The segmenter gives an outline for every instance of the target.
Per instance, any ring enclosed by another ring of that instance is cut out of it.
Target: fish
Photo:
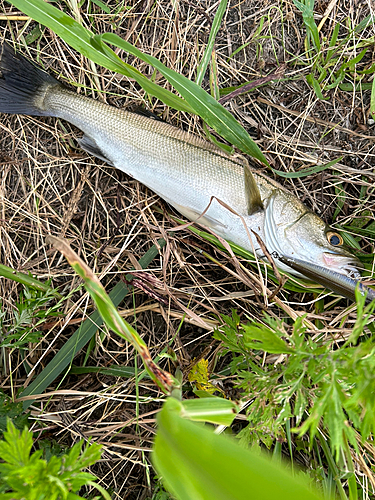
[[[327,224],[285,188],[244,159],[231,156],[212,143],[164,122],[114,107],[74,92],[3,41],[0,52],[0,113],[56,117],[67,121],[83,131],[83,137],[76,139],[83,150],[115,167],[148,187],[189,220],[208,228],[220,237],[245,249],[263,260],[268,260],[264,248],[273,256],[278,269],[293,275],[313,280],[354,301],[356,287],[371,300],[375,299],[375,290],[364,286],[360,281],[361,262],[345,247],[341,234]]]

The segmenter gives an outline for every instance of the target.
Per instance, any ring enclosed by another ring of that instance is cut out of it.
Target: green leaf
[[[243,342],[245,347],[249,349],[257,349],[272,353],[295,353],[294,349],[288,346],[286,342],[280,338],[278,334],[270,328],[260,323],[253,322],[243,326],[244,333],[243,334],[244,340]]]
[[[326,53],[325,60],[325,66],[329,62],[335,51],[334,47],[335,47],[337,40],[340,27],[340,23],[336,23],[329,44],[329,49]]]
[[[276,174],[284,178],[301,178],[321,172],[330,168],[337,163],[343,159],[340,157],[324,165],[318,165],[297,171],[298,172],[285,172],[273,169],[271,170]]]
[[[370,110],[370,114],[373,120],[375,120],[375,79],[374,77],[372,84],[371,91]]]
[[[355,65],[361,61],[365,55],[368,49],[369,48],[366,48],[360,52],[357,56],[349,60],[341,65],[340,71],[348,68],[353,71],[355,69]]]
[[[320,52],[320,43],[319,34],[314,18],[314,0],[303,0],[299,1],[297,0],[293,0],[293,2],[297,8],[301,11],[306,28],[308,28],[307,32],[309,37],[312,37],[313,42],[316,52]]]
[[[91,0],[91,1],[106,13],[109,14],[111,13],[111,9],[104,3],[100,0]]]
[[[325,97],[323,96],[319,82],[316,80],[312,74],[310,74],[306,76],[306,80],[313,88],[317,97],[322,100],[326,100],[330,98],[329,97]]]
[[[180,500],[246,500],[250,498],[266,500],[314,500],[322,499],[317,492],[311,490],[305,482],[292,476],[282,465],[271,462],[263,456],[241,447],[229,438],[215,434],[209,429],[181,417],[184,405],[169,397],[158,417],[158,428],[152,458],[155,467],[172,493]]]
[[[123,377],[130,378],[135,376],[135,371],[134,367],[128,366],[124,366],[112,365],[108,367],[84,366],[85,367],[76,366],[72,366],[69,373],[72,374],[78,374],[76,375],[91,373],[100,373],[104,375],[119,377]]]
[[[26,427],[22,432],[14,426],[11,420],[8,420],[7,429],[4,433],[4,440],[0,441],[0,458],[6,462],[13,465],[26,465],[29,461],[29,455],[33,444],[32,435]]]
[[[365,90],[369,90],[373,88],[374,86],[374,79],[372,83],[363,83],[361,82],[356,85],[353,85],[353,83],[342,83],[338,86],[341,90],[351,92],[356,91],[356,92],[360,91],[361,92]],[[370,108],[370,112],[373,118],[374,116],[375,118],[375,114],[372,114],[372,102],[371,100]]]
[[[99,460],[101,455],[101,446],[95,443],[82,449],[83,441],[78,442],[67,454],[58,456],[50,455],[48,461],[42,458],[43,450],[38,450],[30,455],[33,444],[32,433],[26,429],[21,433],[9,421],[8,429],[4,434],[5,440],[0,441],[0,456],[3,461],[0,465],[0,494],[2,499],[13,500],[17,499],[38,500],[73,500],[82,498],[76,494],[82,487],[89,484],[95,486],[96,477],[89,473],[80,470],[89,467]],[[1,494],[6,491],[7,495]],[[108,494],[105,498],[109,500]]]
[[[48,285],[40,281],[28,274],[16,271],[10,267],[0,264],[0,276],[2,276],[13,281],[17,282],[37,290],[46,292],[50,291],[57,296],[62,296],[58,292],[54,290]]]
[[[211,27],[211,29],[207,45],[205,49],[204,54],[201,61],[198,65],[197,71],[196,84],[200,86],[203,80],[208,64],[209,64],[215,41],[217,33],[220,27],[222,19],[226,9],[228,0],[221,0]]]
[[[11,398],[7,395],[0,389],[0,437],[7,428],[9,420],[12,420],[16,428],[21,429],[28,426],[28,414],[23,413],[23,407],[22,403],[16,403],[12,402]]]
[[[230,426],[239,410],[239,407],[232,401],[218,397],[212,396],[198,399],[182,400],[183,411],[182,409],[182,416],[191,420],[196,421],[207,422],[219,425],[223,425]]]

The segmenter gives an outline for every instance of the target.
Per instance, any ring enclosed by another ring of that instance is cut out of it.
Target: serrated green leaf
[[[279,337],[279,335],[266,326],[254,322],[243,326],[244,333],[243,334],[244,339],[243,341],[246,348],[253,349],[257,349],[272,353],[294,353],[295,351],[293,348],[289,347],[285,341]]]
[[[30,452],[33,444],[32,435],[26,428],[21,431],[15,427],[11,420],[8,420],[7,429],[4,433],[4,440],[0,441],[0,458],[12,465],[26,465],[29,461]]]

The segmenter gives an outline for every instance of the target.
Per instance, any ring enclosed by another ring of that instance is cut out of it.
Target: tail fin
[[[54,85],[62,86],[57,80],[22,56],[14,51],[7,43],[3,42],[2,46],[0,46],[0,113],[23,114],[37,116],[50,116],[47,110],[43,109],[43,101],[47,86]]]

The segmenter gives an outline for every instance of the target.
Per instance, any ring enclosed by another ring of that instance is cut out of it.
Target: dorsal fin
[[[166,123],[165,120],[160,117],[156,114],[147,109],[142,106],[139,106],[133,110],[131,111],[141,116],[145,116],[146,117],[154,120],[159,121]]]
[[[247,214],[251,215],[260,210],[263,209],[263,205],[260,192],[258,186],[246,160],[244,162],[244,181],[245,195],[247,207]]]

